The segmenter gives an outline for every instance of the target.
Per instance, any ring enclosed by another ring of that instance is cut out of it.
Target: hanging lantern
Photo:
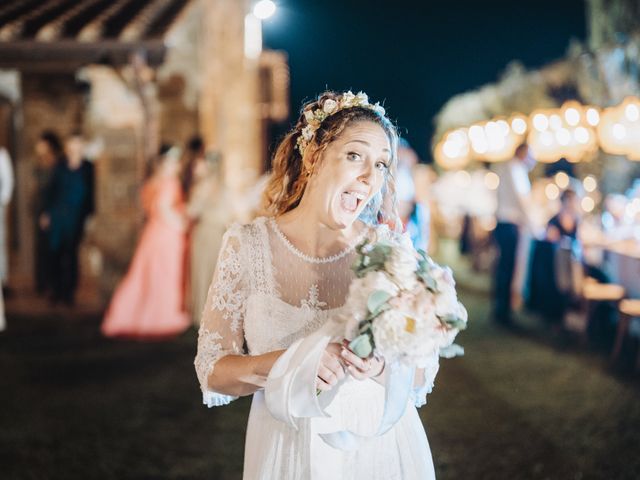
[[[607,108],[601,113],[597,131],[601,147],[606,153],[621,155],[625,155],[632,160],[640,160],[640,100],[636,97],[627,97],[622,103],[616,106]]]
[[[469,141],[467,131],[464,127],[447,133],[443,138],[436,146],[434,150],[434,160],[443,168],[449,170],[460,169],[466,166],[470,160],[471,156]]]
[[[578,162],[597,148],[597,139],[592,126],[588,120],[587,111],[579,102],[571,101],[565,103],[560,109],[542,109],[532,112],[531,117],[532,128],[528,136],[528,142],[533,152],[534,157],[539,161],[549,163],[554,162],[563,157],[572,162]]]

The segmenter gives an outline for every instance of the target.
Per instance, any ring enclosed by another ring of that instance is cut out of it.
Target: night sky
[[[511,60],[518,59],[528,68],[538,67],[563,56],[572,38],[584,41],[586,33],[584,0],[487,1],[381,0],[275,0],[278,6],[276,14],[264,23],[264,44],[266,48],[285,50],[288,54],[291,76],[291,116],[295,118],[303,100],[312,98],[325,89],[365,91],[373,101],[383,101],[389,115],[425,161],[430,161],[429,144],[433,129],[433,117],[450,97],[496,80]],[[283,133],[284,126],[272,131],[274,140]]]

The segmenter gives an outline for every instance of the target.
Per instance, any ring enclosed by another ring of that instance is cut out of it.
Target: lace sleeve
[[[244,333],[243,324],[246,295],[247,294],[240,249],[241,231],[240,225],[234,225],[225,233],[215,271],[201,320],[199,332],[197,354],[194,362],[195,368],[203,395],[203,403],[210,407],[225,405],[238,398],[212,391],[207,384],[217,360],[230,354],[243,355]]]
[[[416,382],[412,394],[412,398],[414,403],[417,408],[421,407],[427,403],[427,395],[432,392],[434,385],[435,378],[439,369],[439,355],[436,353],[429,363],[423,368],[418,368],[416,372]]]

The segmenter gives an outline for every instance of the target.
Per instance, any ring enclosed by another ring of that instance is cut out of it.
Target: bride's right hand
[[[321,391],[329,391],[341,380],[346,376],[340,355],[342,347],[339,343],[330,343],[327,346],[320,360],[316,382],[317,389]]]

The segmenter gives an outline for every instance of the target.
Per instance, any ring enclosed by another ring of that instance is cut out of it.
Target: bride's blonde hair
[[[300,202],[311,175],[317,167],[320,159],[328,146],[340,136],[348,126],[361,122],[372,122],[380,126],[388,137],[391,147],[391,164],[380,194],[369,202],[361,218],[368,223],[385,223],[396,229],[401,226],[396,207],[394,174],[396,170],[398,137],[396,129],[389,119],[379,109],[357,106],[344,107],[322,119],[312,130],[312,137],[304,140],[304,148],[300,148],[301,138],[305,133],[309,137],[309,113],[322,111],[328,100],[340,105],[344,95],[327,90],[315,100],[305,103],[295,126],[283,139],[278,146],[273,158],[271,175],[263,195],[263,206],[266,213],[275,216],[283,214],[295,208]]]

